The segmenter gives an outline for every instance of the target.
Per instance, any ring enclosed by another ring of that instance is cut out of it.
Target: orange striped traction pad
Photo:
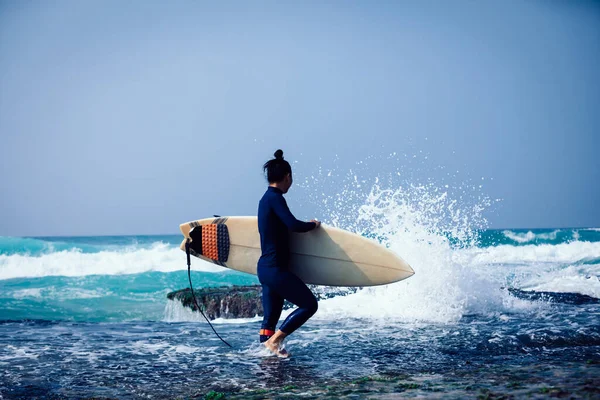
[[[196,222],[189,223],[191,227],[190,236],[192,240],[191,247],[196,254],[210,259],[214,262],[218,264],[226,262],[228,258],[230,247],[229,235],[227,225],[225,224],[226,218],[217,218],[210,224],[201,225]]]

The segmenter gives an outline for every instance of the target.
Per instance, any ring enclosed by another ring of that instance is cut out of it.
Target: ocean
[[[267,398],[297,396],[308,398],[377,398],[416,397],[439,398],[557,397],[598,398],[600,383],[600,228],[514,229],[486,229],[477,217],[479,209],[457,210],[443,195],[421,200],[430,205],[415,212],[405,198],[399,200],[394,192],[374,191],[357,210],[350,223],[333,215],[329,222],[375,239],[400,255],[416,270],[412,278],[386,286],[365,288],[353,294],[320,301],[318,313],[286,341],[291,359],[270,358],[258,343],[259,318],[213,321],[214,327],[234,348],[227,348],[214,334],[201,316],[166,298],[168,292],[189,287],[185,254],[178,248],[181,236],[0,237],[0,399],[35,398]],[[258,278],[193,259],[192,278],[195,288],[216,286],[258,284]]]

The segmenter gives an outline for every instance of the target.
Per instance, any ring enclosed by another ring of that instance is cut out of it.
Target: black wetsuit
[[[257,267],[259,280],[262,285],[262,299],[264,315],[261,333],[261,341],[272,335],[280,316],[285,299],[299,307],[289,315],[280,327],[281,332],[290,334],[307,321],[317,310],[317,300],[308,287],[294,274],[288,270],[290,257],[289,232],[308,232],[316,227],[315,222],[303,222],[296,219],[291,213],[283,196],[282,190],[269,186],[259,203],[258,214],[258,228],[260,233],[262,254]]]

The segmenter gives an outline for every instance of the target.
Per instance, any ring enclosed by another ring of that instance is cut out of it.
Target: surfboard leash
[[[188,238],[185,245],[186,251],[188,271],[188,275],[190,287],[191,292],[194,303],[198,310],[202,315],[205,319],[217,337],[225,344],[229,347],[233,349],[233,346],[223,339],[217,332],[198,304],[197,300],[195,296],[192,284],[191,275],[191,268],[190,245],[190,239]]]

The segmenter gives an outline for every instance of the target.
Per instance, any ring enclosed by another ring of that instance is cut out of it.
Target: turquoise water
[[[351,396],[348,386],[365,376],[386,377],[397,383],[380,389],[356,389],[358,397],[386,392],[429,396],[431,389],[451,397],[477,397],[500,385],[505,394],[524,395],[513,382],[498,383],[497,375],[509,376],[539,394],[539,382],[588,396],[600,363],[600,229],[474,230],[435,229],[435,224],[394,217],[412,215],[386,206],[384,215],[377,206],[365,212],[370,221],[380,221],[357,233],[376,239],[405,258],[417,272],[412,278],[391,285],[364,289],[350,295],[319,301],[319,312],[287,341],[293,358],[285,361],[269,358],[257,343],[260,319],[213,321],[216,328],[235,348],[229,349],[218,340],[200,316],[165,298],[168,292],[188,287],[186,256],[178,247],[181,236],[129,236],[0,238],[0,398],[83,398],[97,396],[117,398],[164,398],[202,396],[212,390],[234,395],[248,393],[277,393],[284,387],[295,387],[296,394],[315,393],[337,397]],[[195,287],[257,284],[257,278],[193,259],[192,276]]]
[[[167,293],[188,286],[184,253],[179,250],[180,235],[164,236],[37,237],[32,238],[0,237],[0,308],[2,319],[9,320],[33,319],[99,322],[104,321],[163,320]],[[554,268],[546,268],[549,277],[556,273],[555,268],[581,268],[581,287],[574,286],[568,290],[596,296],[598,286],[585,281],[593,278],[600,259],[600,229],[539,229],[535,230],[487,230],[478,232],[478,245],[468,250],[455,250],[467,254],[488,249],[490,254],[496,253],[489,264],[514,264],[520,256],[525,264],[531,252],[543,257],[546,253],[549,259],[537,258],[545,264],[553,264]],[[257,284],[257,277],[221,268],[195,260],[200,270],[193,270],[192,277],[196,287]],[[508,270],[505,274],[508,282],[517,274]],[[589,265],[589,274],[581,267]],[[561,292],[568,288],[553,288]],[[538,282],[544,284],[543,274]],[[576,279],[576,274],[566,278]],[[516,269],[522,270],[526,265]]]
[[[16,320],[31,319],[100,322],[134,321],[138,320],[159,321],[165,319],[166,293],[189,286],[184,255],[178,248],[181,237],[177,235],[157,236],[40,237],[32,238],[0,237],[0,313],[2,320]],[[486,258],[487,264],[513,266],[504,268],[504,283],[518,289],[537,288],[560,292],[568,291],[593,296],[599,296],[600,285],[594,281],[600,260],[600,229],[585,229],[489,230],[477,232],[477,245],[469,249],[454,249],[454,256]],[[192,277],[195,287],[258,284],[257,277],[240,273],[195,260]],[[534,280],[521,287],[517,279],[535,268],[540,267]],[[564,272],[562,288],[557,269]],[[490,277],[498,271],[489,271]]]

